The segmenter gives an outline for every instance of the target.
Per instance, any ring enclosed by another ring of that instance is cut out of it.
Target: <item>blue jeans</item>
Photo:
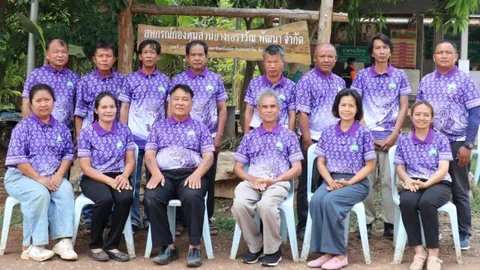
[[[131,216],[131,221],[133,226],[140,227],[141,222],[140,221],[140,193],[142,177],[142,170],[145,151],[144,149],[139,149],[138,157],[136,163],[137,161],[136,171],[134,172],[136,177],[132,180],[132,184],[134,189],[133,196],[133,201],[130,212]],[[151,174],[147,168],[145,168],[145,172],[147,181],[151,178]],[[144,227],[148,222],[148,218],[145,211],[143,218],[143,223]]]
[[[71,238],[73,234],[74,208],[74,196],[72,187],[68,180],[65,178],[57,191],[51,193],[45,186],[15,170],[9,169],[6,174],[4,180],[5,188],[8,194],[21,202],[21,209],[23,216],[23,246],[27,247],[31,245],[31,238],[34,246],[45,245],[49,242],[49,232],[53,240],[61,238]]]

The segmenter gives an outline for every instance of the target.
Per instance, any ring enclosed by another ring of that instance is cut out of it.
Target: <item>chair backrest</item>
[[[307,154],[307,195],[310,196],[311,196],[312,192],[313,171],[314,167],[315,166],[314,161],[317,156],[314,152],[315,149],[317,144],[313,143],[308,149]]]
[[[397,145],[395,145],[390,148],[388,153],[390,166],[391,182],[391,187],[393,200],[396,205],[399,205],[399,198],[398,191],[396,187],[396,171],[394,162],[396,149],[397,149]]]

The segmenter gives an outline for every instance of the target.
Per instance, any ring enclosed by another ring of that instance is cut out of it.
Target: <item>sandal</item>
[[[176,226],[175,236],[178,237],[182,236],[183,233],[185,229],[182,225],[177,225],[179,226]]]
[[[215,236],[218,235],[219,231],[220,230],[211,223],[209,223],[210,233],[211,236]]]

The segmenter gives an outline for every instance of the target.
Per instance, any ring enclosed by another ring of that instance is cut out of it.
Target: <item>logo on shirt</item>
[[[456,84],[454,83],[452,83],[448,85],[448,91],[451,92],[455,91],[457,88]]]
[[[390,90],[395,90],[397,86],[396,83],[392,82],[391,82],[388,87],[389,87]]]
[[[206,88],[206,89],[208,92],[212,92],[214,89],[215,88],[211,85],[207,85]]]
[[[279,96],[279,100],[282,102],[284,102],[286,99],[285,95],[281,94]]]
[[[62,143],[63,141],[62,137],[59,135],[57,135],[56,139],[57,143]]]
[[[121,89],[119,87],[116,92],[118,96],[119,94],[120,96]]]
[[[194,130],[191,130],[187,132],[187,136],[192,137],[196,135]]]
[[[157,90],[159,93],[165,93],[166,91],[164,87],[163,86],[159,86]]]
[[[339,86],[338,88],[338,92],[340,92],[342,89],[343,88]]]
[[[430,157],[434,157],[437,156],[438,153],[436,149],[432,147],[428,152],[428,154]]]
[[[359,146],[357,144],[354,144],[350,145],[350,151],[354,153],[358,152],[359,150]]]
[[[123,149],[123,144],[120,140],[118,141],[117,141],[116,145],[117,149]]]
[[[284,147],[283,143],[281,141],[277,141],[276,145],[275,145],[277,150],[282,151]]]
[[[67,87],[69,88],[73,88],[74,86],[73,82],[69,80],[66,84]]]

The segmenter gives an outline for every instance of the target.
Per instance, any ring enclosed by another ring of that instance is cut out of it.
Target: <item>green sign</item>
[[[355,58],[357,62],[364,63],[370,63],[371,56],[368,52],[368,48],[364,46],[338,46],[337,49],[338,58],[337,62],[347,62],[348,57],[349,58]]]

